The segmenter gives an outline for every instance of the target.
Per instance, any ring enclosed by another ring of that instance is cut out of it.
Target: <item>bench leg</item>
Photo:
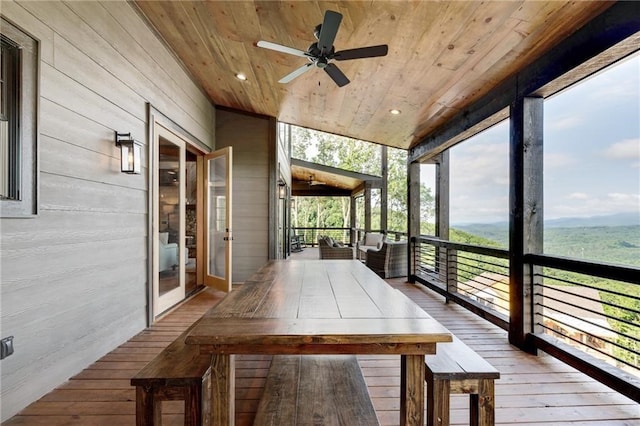
[[[424,410],[425,388],[424,384],[425,370],[424,355],[401,355],[401,390],[400,423],[401,426],[422,426],[424,423]]]
[[[211,362],[211,372],[210,419],[210,425],[223,426],[233,426],[235,422],[235,364],[233,355],[213,354]]]
[[[136,386],[136,426],[148,426],[150,425],[161,426],[161,408],[160,401],[157,401],[155,397],[155,389],[151,387],[146,388],[143,386]]]
[[[427,426],[448,426],[450,422],[449,415],[450,387],[450,380],[439,380],[429,377],[427,381]]]

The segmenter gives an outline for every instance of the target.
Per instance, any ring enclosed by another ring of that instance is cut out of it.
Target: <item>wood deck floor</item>
[[[497,368],[501,373],[501,378],[496,383],[496,425],[586,425],[591,426],[640,425],[640,406],[579,372],[544,354],[537,356],[528,355],[508,345],[505,332],[454,304],[444,304],[442,297],[423,288],[406,283],[404,279],[388,280],[388,283],[406,294]],[[70,424],[101,425],[135,425],[135,390],[128,384],[131,377],[193,322],[223,297],[223,293],[205,290],[149,328],[109,353],[60,386],[26,408],[3,424],[65,425]],[[360,356],[359,360],[381,424],[396,425],[399,421],[399,356]],[[237,363],[236,425],[250,425],[261,394],[270,360],[269,356],[238,356]],[[453,395],[451,424],[468,424],[468,397]],[[182,424],[182,407],[180,402],[166,402],[163,407],[165,425]]]

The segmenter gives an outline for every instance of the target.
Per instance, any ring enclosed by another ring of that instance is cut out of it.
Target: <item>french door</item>
[[[188,256],[186,249],[185,238],[186,193],[184,184],[186,176],[185,169],[186,141],[170,130],[156,122],[154,127],[156,176],[153,183],[155,198],[154,208],[153,263],[154,267],[153,294],[153,311],[155,317],[173,306],[185,298],[185,273]]]
[[[204,159],[205,168],[204,172],[205,180],[205,256],[206,261],[205,278],[205,284],[222,291],[229,292],[232,288],[232,242],[233,238],[232,229],[232,150],[230,146],[206,155]]]
[[[154,157],[152,240],[152,283],[151,287],[152,309],[151,320],[183,300],[193,288],[203,284],[228,292],[232,289],[231,263],[232,255],[231,208],[231,148],[226,148],[205,155],[179,134],[155,121],[153,127]]]

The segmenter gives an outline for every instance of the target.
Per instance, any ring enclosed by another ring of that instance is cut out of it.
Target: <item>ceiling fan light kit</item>
[[[337,61],[376,57],[386,56],[388,52],[388,45],[371,46],[345,50],[336,52],[333,44],[343,17],[339,12],[326,10],[323,22],[315,27],[314,34],[318,41],[311,44],[306,51],[293,48],[262,40],[257,42],[258,47],[274,50],[279,52],[307,58],[310,62],[293,71],[279,80],[280,83],[287,83],[311,69],[315,64],[316,68],[323,69],[336,84],[341,87],[351,82],[346,76],[332,61]]]

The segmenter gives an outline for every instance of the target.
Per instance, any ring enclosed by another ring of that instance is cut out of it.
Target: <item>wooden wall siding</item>
[[[150,103],[209,146],[213,146],[214,110],[208,99],[192,81],[174,57],[127,2],[16,2],[3,0],[1,14],[40,41],[39,114],[39,215],[32,219],[0,219],[1,287],[1,320],[2,337],[14,335],[15,353],[2,361],[1,389],[0,393],[2,420],[7,418],[146,326],[146,314],[148,199],[147,158],[143,159],[143,175],[120,174],[119,151],[114,143],[114,131],[129,132],[146,145],[146,102]]]
[[[219,149],[231,145],[233,149],[233,258],[233,282],[242,282],[249,277],[267,261],[269,244],[268,238],[269,224],[269,141],[273,140],[269,134],[269,118],[218,109],[216,113],[216,148]]]

